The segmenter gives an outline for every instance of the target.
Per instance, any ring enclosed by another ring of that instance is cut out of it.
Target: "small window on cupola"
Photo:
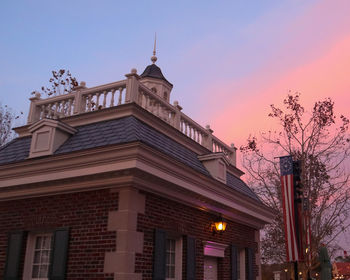
[[[157,89],[154,87],[151,88],[151,89],[153,93],[157,93]]]
[[[164,100],[168,100],[168,93],[166,92],[164,92],[163,96]]]

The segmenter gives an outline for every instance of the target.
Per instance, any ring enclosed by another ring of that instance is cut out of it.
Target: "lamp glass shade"
[[[221,232],[225,231],[227,223],[223,221],[217,221],[219,222],[215,222],[215,225],[216,231]]]

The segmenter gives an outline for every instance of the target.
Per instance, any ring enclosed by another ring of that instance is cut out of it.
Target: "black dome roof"
[[[172,86],[173,86],[163,75],[161,70],[157,65],[153,64],[149,65],[148,65],[144,71],[140,76],[142,78],[150,77],[151,78],[160,79],[165,81],[171,85]]]

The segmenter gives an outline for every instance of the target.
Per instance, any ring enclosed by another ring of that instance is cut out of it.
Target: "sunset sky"
[[[9,105],[17,113],[23,111],[25,116],[16,125],[24,124],[28,113],[30,93],[43,85],[47,86],[52,70],[69,69],[79,81],[85,81],[88,87],[123,79],[131,68],[137,68],[139,75],[150,62],[153,47],[154,33],[157,32],[157,65],[161,67],[164,75],[174,86],[171,96],[171,101],[178,100],[184,112],[202,125],[210,124],[216,136],[228,143],[234,142],[237,147],[243,144],[249,135],[258,135],[260,131],[275,127],[267,118],[270,104],[280,104],[289,90],[301,92],[302,101],[310,110],[314,101],[330,97],[335,101],[336,111],[349,117],[350,98],[350,0],[282,0],[178,1],[91,1],[87,0],[63,1],[14,1],[4,0],[0,5],[0,103]]]

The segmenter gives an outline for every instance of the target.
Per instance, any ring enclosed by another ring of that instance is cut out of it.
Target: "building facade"
[[[173,85],[165,79],[159,67],[154,62],[139,76],[134,68],[123,80],[100,86],[89,88],[83,83],[68,94],[43,99],[38,93],[31,100],[27,125],[15,129],[19,136],[0,149],[0,274],[3,279],[106,279],[128,280],[155,279],[218,279],[253,280],[261,278],[259,244],[259,230],[272,219],[272,213],[240,178],[244,173],[236,167],[236,148],[225,144],[214,135],[210,127],[202,127],[182,112],[181,106],[176,102],[170,105],[170,96]],[[224,232],[219,229],[226,225]]]

